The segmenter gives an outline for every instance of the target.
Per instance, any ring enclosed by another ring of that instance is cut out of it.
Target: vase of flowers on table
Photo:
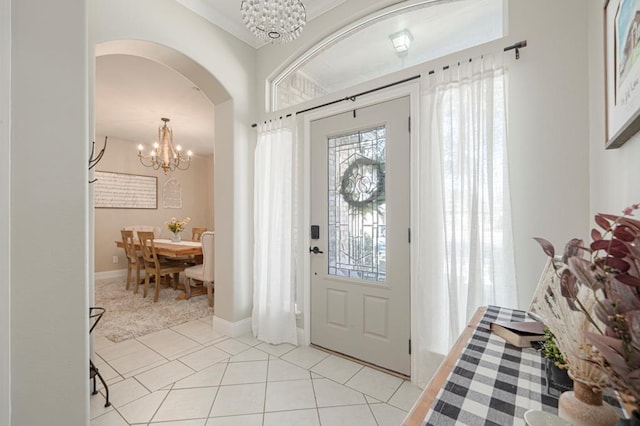
[[[546,327],[553,333],[555,342],[565,361],[569,376],[573,381],[573,389],[561,392],[558,402],[558,415],[572,424],[583,426],[611,426],[619,419],[616,411],[608,404],[603,401],[602,393],[609,385],[606,374],[590,360],[594,357],[594,347],[587,342],[584,332],[594,327],[579,309],[574,309],[575,305],[580,305],[588,312],[592,309],[594,302],[593,297],[585,291],[576,296],[575,301],[564,297],[565,291],[562,284],[562,271],[566,270],[565,257],[550,259],[544,274],[544,296],[535,301],[537,312],[541,317]]]
[[[605,384],[618,391],[624,401],[633,407],[632,419],[638,418],[640,403],[640,222],[630,217],[640,208],[640,204],[635,204],[623,210],[623,215],[597,214],[594,219],[598,227],[591,230],[591,244],[585,245],[582,241],[574,239],[567,244],[562,262],[553,264],[558,276],[556,298],[561,298],[570,311],[584,318],[582,326],[559,331],[564,334],[571,331],[583,340],[580,362],[601,372],[603,376],[597,388]],[[554,246],[544,239],[536,238],[548,256],[555,258]],[[570,375],[573,367],[569,361]],[[550,326],[556,337],[557,332]]]
[[[167,224],[168,229],[172,232],[172,242],[181,242],[181,236],[180,232],[182,232],[190,221],[190,217],[187,217],[183,220],[179,220],[174,217],[173,216]]]

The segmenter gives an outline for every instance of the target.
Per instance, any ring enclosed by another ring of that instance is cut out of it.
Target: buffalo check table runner
[[[558,398],[546,393],[546,384],[544,360],[540,353],[532,348],[519,348],[506,343],[504,339],[490,332],[490,323],[496,321],[525,321],[526,312],[495,306],[489,306],[452,371],[425,418],[422,424],[435,426],[454,425],[525,425],[523,417],[525,412],[531,408],[557,414]],[[606,397],[608,402],[624,415],[619,402],[615,397]]]

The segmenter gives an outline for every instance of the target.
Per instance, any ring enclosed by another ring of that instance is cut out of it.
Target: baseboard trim
[[[247,333],[251,332],[251,317],[246,318],[242,320],[235,322],[230,322],[214,315],[212,321],[213,329],[215,332],[223,334],[231,337],[235,337],[243,335]]]
[[[94,274],[95,280],[106,279],[110,279],[126,277],[127,275],[127,269],[122,269],[120,270],[113,270],[109,271],[97,272]]]

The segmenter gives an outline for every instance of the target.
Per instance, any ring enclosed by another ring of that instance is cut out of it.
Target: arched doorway
[[[135,40],[120,40],[96,45],[96,74],[108,72],[126,74],[143,71],[149,73],[138,80],[139,84],[146,79],[153,80],[152,74],[174,74],[173,81],[182,81],[182,88],[192,92],[191,98],[173,99],[161,103],[162,96],[147,96],[151,90],[163,91],[163,87],[146,86],[135,95],[148,99],[138,103],[136,98],[129,97],[129,103],[137,105],[119,115],[105,112],[104,102],[120,103],[120,109],[126,109],[121,98],[126,98],[121,90],[120,95],[106,98],[96,96],[96,106],[100,100],[101,108],[95,108],[95,130],[97,138],[118,136],[111,148],[117,156],[112,159],[108,150],[102,165],[110,169],[122,169],[114,166],[114,160],[122,164],[125,173],[146,174],[154,171],[138,165],[134,153],[138,143],[148,144],[153,136],[156,123],[169,109],[181,117],[183,125],[192,124],[189,128],[183,128],[183,133],[193,141],[208,144],[206,148],[200,147],[201,154],[197,160],[205,157],[210,164],[214,161],[215,130],[216,126],[228,126],[227,120],[219,120],[214,104],[225,104],[230,99],[230,95],[214,76],[195,61],[174,49],[154,43]],[[112,241],[122,227],[128,224],[150,221],[155,225],[162,225],[169,217],[182,214],[176,211],[165,210],[159,202],[156,210],[116,210],[105,216],[104,211],[92,210],[91,223],[94,230],[91,248],[93,252],[94,265],[92,269],[99,274],[120,273],[124,260],[121,251],[113,246]],[[215,168],[212,163],[203,175],[194,178],[193,170],[185,172],[182,176],[200,181],[205,206],[194,206],[199,200],[193,200],[191,210],[186,209],[186,216],[193,210],[198,210],[198,223],[214,230],[213,176]],[[131,141],[131,156],[121,148]],[[130,69],[119,69],[112,64],[130,64]],[[159,173],[158,184],[169,178]],[[178,108],[168,107],[181,101],[184,105]],[[119,216],[115,220],[105,221],[100,218]],[[127,217],[131,218],[130,223],[119,223]],[[158,81],[170,81],[166,75]],[[177,92],[170,92],[167,97],[175,96]],[[101,88],[95,92],[101,93],[105,91]],[[100,63],[106,70],[100,70]],[[110,120],[118,123],[104,123]],[[197,107],[205,111],[196,111]],[[198,127],[198,132],[191,129]]]

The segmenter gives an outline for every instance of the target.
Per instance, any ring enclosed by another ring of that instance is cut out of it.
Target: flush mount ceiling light
[[[399,32],[395,33],[390,36],[394,49],[399,57],[403,57],[407,55],[413,38],[410,32],[406,29]]]
[[[171,128],[166,124],[171,120],[168,118],[161,118],[163,123],[158,130],[158,142],[154,142],[153,149],[149,155],[143,155],[143,145],[138,145],[138,154],[141,164],[147,167],[151,167],[155,170],[162,168],[166,175],[168,171],[183,170],[189,169],[192,157],[192,152],[188,150],[187,157],[184,157],[181,152],[182,149],[180,145],[175,146],[173,140],[173,133]]]
[[[249,30],[257,37],[265,41],[288,42],[293,40],[298,37],[306,23],[306,10],[301,0],[243,0],[240,7],[243,21]]]

